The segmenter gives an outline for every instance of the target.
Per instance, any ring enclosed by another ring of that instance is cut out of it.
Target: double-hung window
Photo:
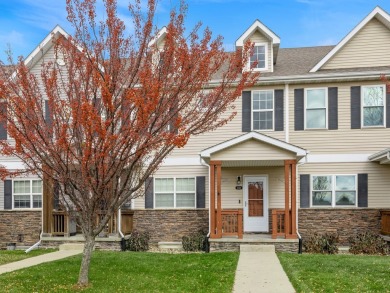
[[[24,179],[22,180],[13,180],[13,205],[15,209],[22,208],[42,208],[42,180],[28,180]]]
[[[253,91],[252,102],[252,130],[274,130],[274,90],[266,90],[264,91]]]
[[[365,127],[380,126],[384,126],[385,116],[385,86],[380,85],[378,86],[366,86],[362,87],[362,126]]]
[[[267,63],[268,47],[266,43],[255,43],[253,49],[251,57],[250,55],[249,66],[250,68],[256,70],[265,70],[267,67]]]
[[[196,198],[196,194],[195,177],[190,177],[188,178],[155,178],[154,190],[155,202],[155,208],[195,208]]]
[[[327,90],[324,88],[317,88],[313,89],[305,89],[305,129],[323,129],[327,128]]]
[[[357,198],[357,182],[356,175],[317,175],[311,177],[311,206],[327,206],[331,207],[344,206],[356,206]]]

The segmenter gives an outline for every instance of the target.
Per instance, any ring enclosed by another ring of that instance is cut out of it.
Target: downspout
[[[210,191],[211,185],[209,181],[209,229],[208,233],[206,237],[206,252],[208,253],[210,251],[209,242],[209,238],[211,233],[210,229],[211,225],[211,218],[210,201]],[[200,164],[204,166],[208,167],[208,175],[210,181],[210,165],[205,162],[202,158],[201,156],[200,159]]]
[[[289,84],[287,83],[286,82],[284,91],[285,93],[285,140],[288,144],[289,140]]]
[[[121,251],[125,251],[125,238],[123,232],[121,230],[121,208],[119,208],[118,211],[117,219],[118,227],[117,227],[119,235],[121,236]],[[119,186],[121,182],[121,178],[118,178],[118,184]]]
[[[36,249],[41,244],[41,240],[43,235],[43,209],[44,211],[43,204],[43,200],[42,202],[42,206],[41,219],[41,223],[42,227],[39,237],[39,241],[27,249],[26,248],[25,253],[28,253],[34,249]]]
[[[298,220],[298,216],[296,218],[296,231],[298,238],[299,241],[298,254],[302,254],[302,247],[303,241],[301,236],[299,232]],[[309,153],[308,151],[303,159],[305,159],[304,160],[296,165],[296,174],[298,174],[298,167],[304,165],[307,161],[307,154]],[[298,205],[296,207],[296,215],[298,215]],[[296,186],[296,194],[298,194],[298,186]]]

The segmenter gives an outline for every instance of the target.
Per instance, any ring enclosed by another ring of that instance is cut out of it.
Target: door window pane
[[[251,217],[260,217],[264,215],[264,211],[263,190],[263,183],[261,182],[248,182],[248,216]]]

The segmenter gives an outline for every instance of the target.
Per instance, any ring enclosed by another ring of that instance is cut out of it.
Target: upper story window
[[[155,208],[195,208],[196,196],[196,191],[195,180],[194,176],[189,178],[155,178],[155,187],[154,191],[155,201]]]
[[[13,204],[15,209],[22,208],[42,208],[42,180],[28,180],[24,179],[22,180],[13,180]]]
[[[340,206],[356,206],[357,198],[357,184],[356,175],[322,175],[318,176],[312,176],[311,181],[311,192],[312,196],[311,200],[312,206],[327,206],[331,207]]]
[[[380,126],[384,126],[385,116],[385,86],[381,85],[376,86],[366,86],[362,87],[362,127]]]
[[[274,130],[274,90],[266,90],[264,91],[253,91],[252,98],[252,130]]]
[[[249,61],[250,63],[250,68],[252,68],[255,70],[263,70],[267,69],[268,44],[264,43],[255,43],[252,54]]]
[[[327,128],[327,90],[324,88],[317,88],[313,89],[305,89],[305,129],[323,129]]]

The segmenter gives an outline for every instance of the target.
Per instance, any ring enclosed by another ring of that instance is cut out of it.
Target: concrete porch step
[[[275,252],[275,246],[273,245],[252,245],[242,244],[244,245],[240,245],[240,252]]]
[[[161,249],[174,249],[181,250],[183,249],[182,244],[181,242],[158,242],[158,248]]]
[[[84,247],[84,244],[82,243],[67,243],[59,245],[59,250],[62,251],[67,251],[71,250],[76,251],[83,251]]]

